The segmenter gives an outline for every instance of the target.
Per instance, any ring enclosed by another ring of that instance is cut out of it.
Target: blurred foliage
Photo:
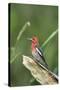
[[[14,3],[10,4],[10,63],[11,61],[10,66],[10,80],[11,86],[15,86],[30,85],[38,85],[39,83],[33,78],[31,74],[22,64],[22,56],[23,54],[28,56],[31,57],[32,57],[31,52],[31,42],[26,40],[28,39],[26,38],[29,38],[35,35],[37,36],[39,40],[40,46],[42,46],[42,45],[52,33],[58,29],[58,6],[53,6],[39,5],[35,5],[19,4],[12,4]],[[56,34],[43,49],[44,56],[48,64],[51,71],[58,75],[58,34]],[[30,27],[27,27],[21,36],[18,42],[17,43],[17,38],[20,32],[23,27],[27,22],[28,20],[31,24]]]

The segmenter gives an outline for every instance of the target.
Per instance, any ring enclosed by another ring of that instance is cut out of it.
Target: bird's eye
[[[35,37],[33,37],[33,40],[35,40]]]
[[[34,37],[33,40],[35,40]]]

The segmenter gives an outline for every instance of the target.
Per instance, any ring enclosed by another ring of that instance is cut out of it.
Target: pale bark
[[[36,61],[31,58],[27,56],[24,56],[23,54],[23,64],[31,73],[34,78],[41,84],[57,84],[58,82],[58,77],[53,73],[49,70],[44,67],[43,65],[39,64],[36,62],[34,62]]]

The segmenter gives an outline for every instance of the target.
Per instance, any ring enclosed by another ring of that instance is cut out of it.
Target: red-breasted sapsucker
[[[37,37],[34,36],[34,37],[27,39],[32,41],[31,46],[32,54],[35,59],[36,61],[37,59],[37,62],[43,65],[47,68],[48,68],[48,66],[43,55],[43,53],[39,47],[39,43]]]

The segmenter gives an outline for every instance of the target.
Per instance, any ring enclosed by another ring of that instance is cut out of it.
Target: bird
[[[35,36],[31,37],[33,38],[28,38],[28,40],[31,40],[31,47],[32,55],[38,63],[39,63],[47,68],[48,68],[48,65],[45,59],[42,51],[41,48],[38,47],[40,47],[39,44],[38,38]]]

